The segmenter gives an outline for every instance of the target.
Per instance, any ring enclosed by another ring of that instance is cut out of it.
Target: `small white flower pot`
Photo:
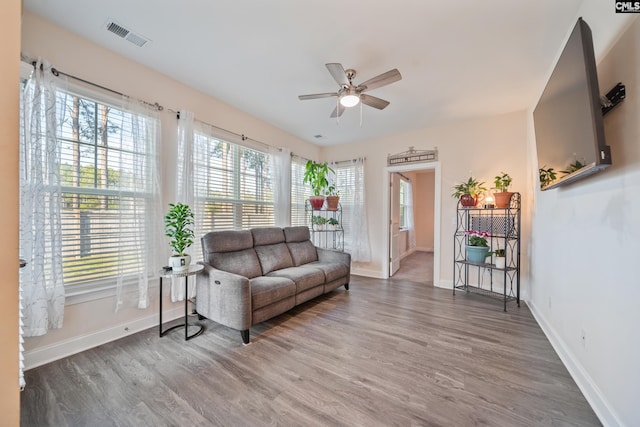
[[[505,257],[495,257],[494,260],[496,269],[497,268],[504,269],[506,264],[505,261],[506,261]]]
[[[180,272],[188,270],[191,262],[191,258],[190,254],[185,256],[171,256],[169,259],[169,264],[172,268],[172,271],[176,272]]]

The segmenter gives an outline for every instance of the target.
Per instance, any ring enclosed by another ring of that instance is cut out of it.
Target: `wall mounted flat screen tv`
[[[545,183],[541,178],[541,189],[546,190],[570,183],[590,175],[611,165],[610,147],[605,144],[603,118],[591,31],[587,23],[579,18],[559,58],[533,114],[537,149],[538,167],[547,170],[552,169],[556,176],[554,180]]]

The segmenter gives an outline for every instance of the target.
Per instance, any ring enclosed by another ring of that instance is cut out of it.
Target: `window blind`
[[[196,211],[201,217],[196,223],[195,235],[201,236],[210,231],[242,229],[274,225],[274,206],[269,155],[260,151],[223,140],[211,135],[195,131],[194,138],[195,152],[205,154],[195,159],[193,167],[194,184],[198,189],[196,193]],[[199,240],[193,253],[202,256]]]
[[[60,161],[60,181],[62,189],[61,212],[63,269],[65,286],[111,279],[117,274],[136,274],[143,267],[141,245],[145,238],[145,224],[135,218],[152,213],[146,211],[156,196],[150,179],[155,163],[155,147],[148,146],[156,142],[148,135],[139,135],[140,129],[145,129],[138,123],[153,119],[75,94],[58,91],[57,96],[57,112],[59,121],[58,142]]]
[[[311,190],[309,185],[303,183],[305,170],[306,160],[297,156],[292,156],[291,163],[291,225],[296,226],[305,225],[309,226],[309,221],[305,214],[305,204],[307,199],[312,195]]]

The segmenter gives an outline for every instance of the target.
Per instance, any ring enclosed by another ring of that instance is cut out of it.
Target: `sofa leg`
[[[348,290],[349,290],[349,284],[348,283],[344,285],[345,289]]]
[[[244,344],[249,344],[250,339],[249,334],[249,329],[240,331],[242,339]]]

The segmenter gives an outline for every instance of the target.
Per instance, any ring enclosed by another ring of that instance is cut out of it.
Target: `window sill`
[[[100,285],[78,285],[65,290],[65,306],[69,306],[109,298],[115,298],[117,291],[117,287],[115,283],[107,283]],[[137,291],[137,284],[132,282],[123,284],[122,294]],[[149,290],[154,289],[158,287],[154,278],[149,278]]]

